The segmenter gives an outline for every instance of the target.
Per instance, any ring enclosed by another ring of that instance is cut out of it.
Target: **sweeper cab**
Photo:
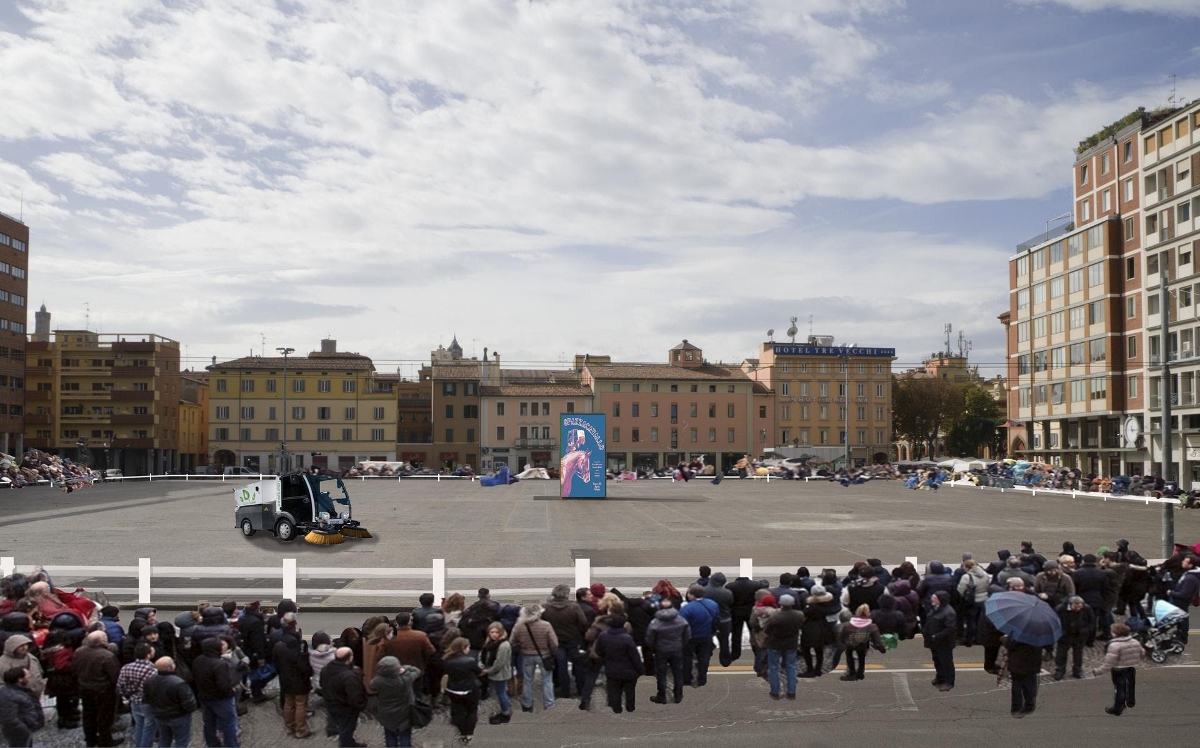
[[[296,472],[261,480],[234,490],[236,508],[235,523],[245,537],[250,537],[259,531],[269,532],[282,541],[291,541],[301,534],[309,544],[330,545],[343,543],[345,538],[370,538],[371,534],[352,518],[352,509],[347,489],[342,479]],[[335,480],[333,488],[340,489],[341,497],[333,497],[322,485]]]

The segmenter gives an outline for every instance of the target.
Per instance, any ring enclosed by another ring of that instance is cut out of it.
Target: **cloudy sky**
[[[307,352],[325,335],[406,374],[455,333],[469,355],[487,346],[511,365],[553,365],[577,352],[606,353],[625,360],[659,360],[683,337],[729,363],[752,355],[770,327],[781,339],[791,317],[840,342],[896,347],[902,369],[942,347],[944,323],[965,331],[986,375],[1004,356],[997,315],[1007,308],[1006,258],[1070,206],[1069,173],[1077,141],[1138,106],[1165,105],[1174,84],[1181,101],[1200,97],[1200,1],[1180,0],[443,0],[399,3],[392,0],[10,0],[0,5],[0,212],[22,216],[30,228],[30,310],[45,302],[57,327],[164,334],[182,342],[193,365],[287,345]]]

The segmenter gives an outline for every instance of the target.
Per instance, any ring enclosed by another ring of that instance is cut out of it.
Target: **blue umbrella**
[[[1036,596],[1020,592],[1004,592],[994,594],[985,602],[985,614],[1001,633],[1009,635],[1015,641],[1037,647],[1053,645],[1062,635],[1061,623],[1057,614],[1049,605]]]

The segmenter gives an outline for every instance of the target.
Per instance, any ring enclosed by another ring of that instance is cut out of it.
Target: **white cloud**
[[[1132,13],[1156,13],[1174,16],[1200,16],[1200,5],[1194,0],[1009,0],[1022,5],[1062,5],[1081,12],[1093,12],[1114,10]]]

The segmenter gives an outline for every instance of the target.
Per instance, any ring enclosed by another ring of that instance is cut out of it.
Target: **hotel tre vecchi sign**
[[[788,356],[807,357],[838,357],[845,356],[861,358],[882,358],[895,359],[895,348],[840,346],[824,346],[800,344],[774,344],[773,349],[776,357]],[[858,402],[867,402],[870,398],[864,397],[851,398],[836,396],[812,396],[802,395],[788,398],[792,402],[842,403],[847,401]]]

